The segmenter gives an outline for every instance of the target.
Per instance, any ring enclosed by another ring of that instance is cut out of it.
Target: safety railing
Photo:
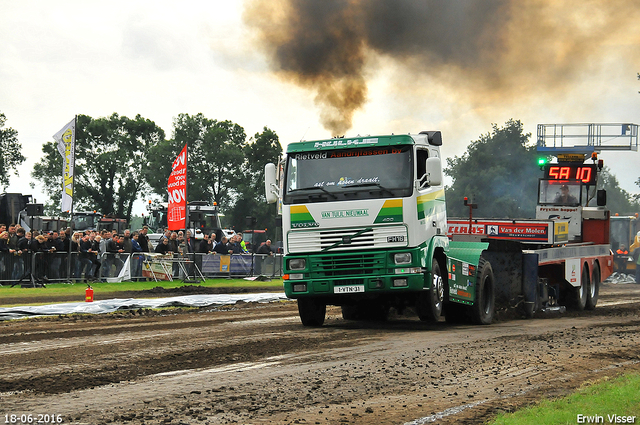
[[[155,261],[150,261],[150,256],[143,253],[126,254],[118,253],[99,253],[29,252],[20,255],[7,252],[0,252],[0,284],[22,285],[26,286],[41,283],[120,280],[153,280],[198,278],[198,274],[206,278],[237,278],[263,275],[272,278],[281,277],[283,273],[282,254],[263,255],[259,254],[233,254],[229,255],[209,254],[191,254],[170,256],[157,270],[164,270],[168,276],[156,276],[150,271]]]

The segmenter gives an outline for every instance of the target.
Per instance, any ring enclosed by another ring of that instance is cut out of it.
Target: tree
[[[9,175],[12,170],[17,176],[18,174],[17,167],[24,162],[26,158],[22,155],[21,151],[22,147],[18,140],[18,132],[14,129],[9,127],[3,130],[6,120],[6,116],[0,112],[0,152],[3,152],[0,156],[0,185],[4,188],[9,185]]]
[[[63,161],[57,149],[56,142],[44,142],[42,149],[42,156],[39,162],[35,164],[31,174],[32,179],[38,180],[43,185],[44,191],[49,197],[48,202],[45,202],[45,213],[49,215],[60,215],[60,204],[62,192],[62,173]],[[36,185],[32,181],[29,185],[33,188]]]
[[[640,204],[638,199],[620,187],[617,178],[611,173],[609,168],[605,166],[598,175],[598,181],[597,185],[598,189],[602,189],[606,190],[607,196],[607,207],[613,214],[618,213],[622,215],[626,215],[633,214],[640,211]]]
[[[219,203],[223,211],[231,206],[237,193],[236,189],[242,179],[243,164],[245,160],[243,154],[246,143],[246,135],[242,127],[229,121],[220,121],[208,119],[200,113],[196,115],[180,114],[174,121],[174,135],[172,140],[165,141],[151,148],[149,158],[149,166],[145,175],[154,192],[167,200],[167,180],[171,170],[172,162],[187,142],[188,144],[187,201],[200,200]]]
[[[256,225],[251,229],[268,229],[268,236],[275,240],[275,215],[274,206],[266,203],[264,188],[264,165],[270,162],[277,163],[282,153],[282,148],[276,133],[265,126],[261,133],[256,133],[250,142],[246,144],[244,151],[243,178],[237,189],[238,195],[234,205],[228,210],[229,222],[238,232],[249,228],[245,222],[245,217],[250,216],[256,218]]]
[[[446,189],[447,211],[449,217],[464,217],[468,215],[468,208],[462,204],[465,196],[478,205],[478,209],[474,211],[474,215],[481,217],[531,218],[535,216],[535,208],[537,201],[537,180],[543,175],[537,163],[536,146],[528,144],[530,133],[523,134],[523,124],[518,120],[509,119],[501,129],[495,123],[491,133],[481,135],[479,139],[471,143],[463,156],[447,159],[447,167],[444,173],[453,179],[453,184]]]
[[[130,220],[134,200],[142,197],[148,188],[142,172],[147,166],[149,150],[164,141],[164,131],[153,122],[138,115],[133,119],[113,113],[110,117],[94,119],[85,115],[77,116],[74,194],[74,210],[87,209],[91,210],[95,209],[104,214],[111,214]],[[42,183],[49,196],[55,201],[59,201],[62,173],[62,159],[58,152],[54,142],[46,142],[43,147],[43,158],[36,164],[31,176]]]

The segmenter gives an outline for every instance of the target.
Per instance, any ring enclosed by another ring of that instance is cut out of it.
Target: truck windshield
[[[570,180],[562,181],[541,179],[539,182],[539,190],[538,205],[545,205],[568,206],[580,206],[582,197],[581,182],[578,180]]]
[[[73,219],[73,225],[74,229],[80,231],[90,229],[96,229],[96,222],[97,216],[92,214],[80,213],[75,213]]]
[[[294,153],[289,154],[287,159],[284,195],[284,204],[290,204],[344,200],[401,197],[411,196],[413,171],[412,146],[384,146],[380,147]]]

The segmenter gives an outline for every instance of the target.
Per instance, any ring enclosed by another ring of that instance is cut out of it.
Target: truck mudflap
[[[500,282],[496,287],[496,307],[503,309],[519,307],[526,317],[532,317],[534,312],[548,306],[549,294],[554,299],[557,299],[557,294],[550,294],[547,282],[539,277],[539,253],[523,250],[523,246],[519,241],[491,240],[487,249],[482,253],[482,257],[491,263],[496,281]]]
[[[530,296],[534,296],[536,289],[530,287],[532,281],[537,285],[537,257],[535,260],[535,267],[531,267],[533,259],[529,258],[525,261],[520,242],[515,241],[495,240],[491,240],[487,248],[482,254],[483,258],[491,263],[496,281],[500,283],[496,287],[496,305],[500,308],[505,308],[514,307],[523,302],[525,293],[529,293]],[[523,290],[524,278],[526,274],[527,290]],[[526,272],[523,266],[527,265]]]

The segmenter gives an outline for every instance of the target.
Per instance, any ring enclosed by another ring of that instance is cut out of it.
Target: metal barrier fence
[[[207,254],[197,254],[175,255],[171,257],[159,257],[143,254],[119,254],[107,253],[102,255],[98,254],[68,253],[61,252],[49,253],[40,252],[17,255],[6,252],[0,252],[0,284],[20,284],[24,285],[47,282],[58,282],[104,280],[121,276],[127,271],[122,269],[128,264],[128,277],[132,280],[154,280],[154,274],[149,272],[154,263],[165,262],[164,267],[173,279],[184,279],[198,275],[193,267],[194,264],[205,278],[264,276],[271,277],[282,277],[282,254],[265,255],[259,254],[235,254],[229,255]]]

